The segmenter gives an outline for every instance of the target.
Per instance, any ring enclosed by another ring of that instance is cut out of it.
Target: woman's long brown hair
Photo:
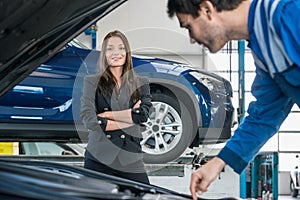
[[[116,80],[110,70],[109,65],[106,58],[106,49],[108,41],[109,38],[114,37],[119,37],[122,41],[124,44],[126,52],[126,60],[123,67],[122,77],[121,75],[122,82],[121,87],[127,87],[131,95],[131,99],[134,103],[135,102],[140,99],[141,95],[141,93],[139,85],[139,80],[136,75],[133,69],[132,59],[130,47],[129,43],[125,35],[117,30],[110,32],[104,37],[101,51],[101,55],[100,70],[101,76],[98,83],[98,88],[99,86],[104,96],[107,96],[115,92],[119,93],[116,86]]]

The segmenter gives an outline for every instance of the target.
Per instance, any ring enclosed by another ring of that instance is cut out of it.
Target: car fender
[[[202,125],[202,120],[200,108],[197,100],[195,95],[190,87],[188,87],[189,84],[186,79],[185,79],[181,76],[175,76],[168,74],[160,74],[159,77],[156,75],[144,73],[143,76],[147,76],[150,82],[150,85],[153,84],[159,85],[171,91],[176,97],[178,99],[182,102],[184,102],[184,104],[192,115],[193,132],[196,133],[198,128]]]

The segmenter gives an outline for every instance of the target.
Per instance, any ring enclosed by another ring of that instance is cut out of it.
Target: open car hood
[[[50,58],[68,42],[98,20],[127,0],[70,0],[28,0],[30,1],[18,0],[11,1],[5,0],[0,0],[0,89],[0,97],[25,78],[37,68],[41,64],[45,62]]]

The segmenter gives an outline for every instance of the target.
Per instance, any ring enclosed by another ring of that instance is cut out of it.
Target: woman
[[[151,99],[149,81],[145,78],[140,77],[135,74],[133,70],[131,54],[129,44],[127,39],[121,32],[116,30],[109,33],[105,36],[102,46],[100,68],[100,74],[85,77],[83,95],[81,99],[81,117],[86,128],[89,128],[89,140],[85,157],[84,167],[90,169],[101,172],[145,183],[149,183],[147,175],[144,169],[143,156],[140,143],[141,137],[140,124],[147,121],[151,105]]]

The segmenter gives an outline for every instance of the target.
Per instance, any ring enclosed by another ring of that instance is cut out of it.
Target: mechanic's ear
[[[200,15],[202,15],[206,16],[210,19],[211,19],[213,14],[214,14],[215,10],[214,6],[213,5],[210,1],[204,1],[200,4],[199,5]]]

